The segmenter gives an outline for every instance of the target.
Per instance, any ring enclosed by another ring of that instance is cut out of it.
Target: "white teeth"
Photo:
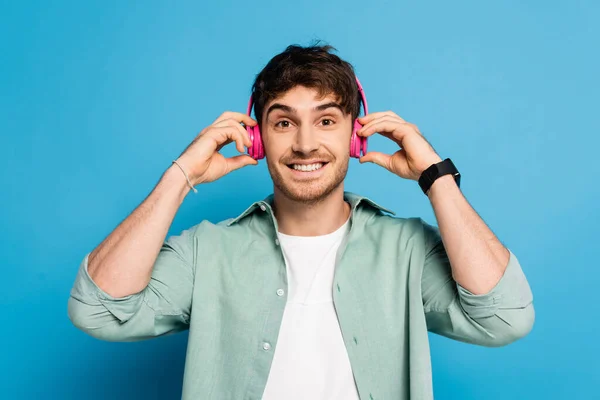
[[[315,164],[304,165],[296,164],[293,165],[293,169],[301,171],[309,172],[314,171],[319,169],[324,165],[321,163],[317,163]]]

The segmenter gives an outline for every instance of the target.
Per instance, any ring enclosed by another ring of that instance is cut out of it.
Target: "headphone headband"
[[[368,113],[368,107],[365,92],[364,94],[364,90],[358,78],[356,77],[355,77],[361,97],[363,106],[364,114],[365,115],[369,114]]]

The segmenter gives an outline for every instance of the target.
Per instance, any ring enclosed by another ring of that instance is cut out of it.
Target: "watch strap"
[[[453,175],[458,186],[460,187],[460,174],[450,158],[448,158],[438,163],[433,164],[425,170],[424,170],[419,179],[418,182],[424,194],[426,194],[436,179],[440,177],[446,175],[451,174]]]

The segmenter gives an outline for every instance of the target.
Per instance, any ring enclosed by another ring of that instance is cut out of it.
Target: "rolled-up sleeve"
[[[498,283],[486,294],[474,294],[453,280],[451,266],[439,232],[439,229],[423,221],[426,249],[425,263],[421,280],[424,310],[429,331],[460,341],[490,347],[496,347],[509,344],[525,336],[532,330],[535,317],[532,292],[518,259],[511,250],[507,267]]]
[[[194,227],[184,231],[179,235],[170,237],[163,243],[152,270],[150,282],[141,292],[122,297],[114,297],[105,292],[93,281],[88,272],[88,264],[89,252],[84,258],[79,267],[68,301],[68,317],[76,327],[96,338],[109,341],[137,341],[181,331],[188,328],[191,309],[196,260]],[[121,267],[126,269],[127,265]]]

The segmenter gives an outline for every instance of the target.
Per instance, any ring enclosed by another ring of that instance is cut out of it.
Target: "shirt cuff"
[[[129,320],[140,308],[144,299],[144,291],[121,297],[116,297],[112,296],[100,288],[93,280],[90,276],[88,270],[88,261],[90,253],[87,253],[81,264],[73,287],[71,291],[71,296],[81,302],[90,305],[95,305],[102,304],[108,311],[122,322]]]
[[[532,292],[518,260],[511,250],[509,249],[510,256],[506,270],[498,283],[488,293],[482,294],[474,294],[462,286],[457,281],[457,286],[460,302],[465,311],[473,318],[483,318],[493,316],[500,309],[514,309],[523,308],[530,304],[533,300]]]

